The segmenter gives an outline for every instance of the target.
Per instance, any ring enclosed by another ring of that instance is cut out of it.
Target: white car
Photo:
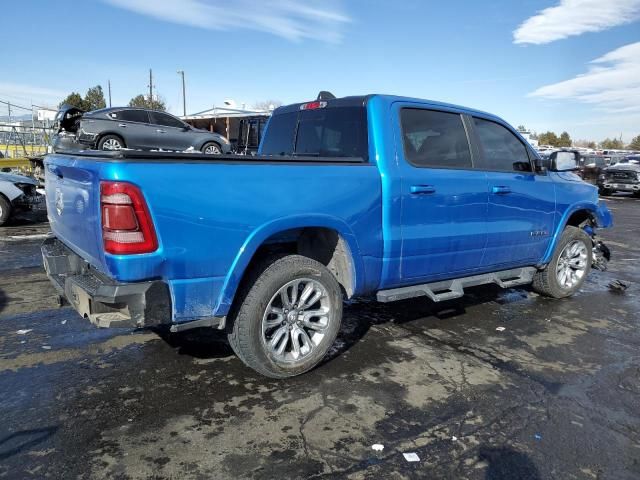
[[[35,206],[42,204],[44,197],[39,190],[37,181],[32,178],[26,176],[9,173],[0,172],[0,226],[4,225],[11,217],[16,212],[32,210]]]

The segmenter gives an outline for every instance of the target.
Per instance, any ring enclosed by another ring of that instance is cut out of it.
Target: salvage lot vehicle
[[[330,348],[341,325],[342,299],[373,293],[383,302],[422,296],[438,301],[461,297],[465,287],[489,283],[507,287],[532,283],[535,290],[556,299],[571,295],[581,287],[593,264],[602,265],[601,243],[594,241],[595,229],[613,224],[607,207],[599,202],[597,188],[575,176],[576,163],[572,152],[557,152],[549,170],[517,131],[495,115],[453,105],[410,98],[378,95],[337,99],[322,95],[315,101],[278,108],[270,119],[257,156],[219,156],[121,151],[60,153],[45,158],[47,202],[53,236],[42,247],[45,268],[54,285],[81,314],[100,326],[131,324],[138,326],[170,325],[172,332],[202,326],[225,329],[232,348],[247,365],[267,376],[279,378],[300,374],[314,367]]]
[[[64,150],[73,147],[107,150],[133,149],[144,150],[163,150],[180,151],[191,149],[207,154],[229,153],[231,149],[229,141],[222,135],[195,128],[168,113],[139,108],[123,107],[106,108],[85,113],[74,107],[64,106],[59,112],[56,119],[60,127],[54,142],[54,151]]]
[[[609,195],[615,192],[631,192],[636,196],[640,196],[640,165],[633,163],[623,163],[621,162],[604,169],[598,178],[597,184],[602,195]]]
[[[15,213],[32,210],[35,207],[42,204],[43,200],[43,195],[37,191],[38,183],[37,181],[29,177],[21,175],[0,172],[0,226],[4,225]]]

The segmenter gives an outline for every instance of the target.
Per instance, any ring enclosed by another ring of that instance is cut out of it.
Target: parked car
[[[4,225],[15,213],[22,212],[30,210],[43,203],[43,196],[36,190],[38,186],[38,182],[32,178],[17,174],[0,172],[0,226]]]
[[[549,169],[544,169],[538,156],[514,128],[494,115],[462,107],[414,98],[373,95],[335,99],[321,95],[319,100],[277,108],[267,125],[258,155],[204,157],[198,155],[123,151],[49,155],[46,159],[47,203],[53,234],[42,246],[45,268],[54,285],[81,314],[97,325],[166,326],[175,332],[199,326],[224,330],[232,347],[242,361],[264,375],[281,378],[305,373],[323,359],[340,329],[343,299],[374,294],[381,303],[422,296],[438,302],[463,296],[464,288],[490,282],[505,287],[531,283],[536,291],[556,299],[570,296],[580,288],[593,265],[602,266],[607,253],[594,238],[596,229],[612,225],[611,213],[598,198],[597,188],[575,176],[576,160],[570,152],[557,152]]]
[[[632,163],[628,160],[624,161],[608,167],[599,175],[597,183],[601,195],[610,195],[615,192],[631,192],[636,196],[640,196],[640,166],[636,163]]]
[[[590,183],[595,184],[605,168],[609,165],[610,160],[602,156],[596,155],[585,155],[580,157],[578,174],[586,181]]]
[[[224,136],[204,130],[194,128],[176,117],[164,112],[130,107],[118,107],[97,110],[77,115],[78,109],[73,110],[69,108],[64,114],[64,108],[59,112],[61,129],[54,143],[54,151],[60,151],[75,147],[103,150],[133,149],[138,150],[160,150],[181,151],[190,149],[207,154],[229,153],[231,149],[229,142]]]

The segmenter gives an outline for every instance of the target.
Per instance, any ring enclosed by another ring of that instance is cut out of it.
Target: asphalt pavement
[[[525,288],[502,290],[493,286],[470,289],[465,298],[436,305],[423,298],[382,305],[366,299],[348,304],[338,341],[322,364],[310,373],[283,381],[265,379],[243,365],[216,331],[192,331],[169,336],[143,330],[94,328],[68,307],[61,308],[40,264],[39,239],[48,229],[45,219],[21,219],[0,232],[0,478],[175,479],[371,478],[534,479],[640,479],[640,305],[637,298],[640,281],[640,199],[620,196],[607,200],[617,226],[601,233],[614,255],[607,272],[592,272],[580,294],[565,300],[544,299]],[[609,290],[608,285],[618,279],[629,285],[625,292]],[[403,453],[415,453],[419,461],[407,462]],[[380,451],[371,449],[375,443],[385,447]]]

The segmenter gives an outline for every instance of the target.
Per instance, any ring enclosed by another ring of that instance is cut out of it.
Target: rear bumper
[[[51,237],[44,242],[41,248],[44,266],[48,276],[58,293],[64,297],[78,313],[100,327],[132,326],[143,327],[171,324],[171,298],[167,284],[161,281],[130,283],[119,283],[105,276],[94,269],[84,260],[55,237]]]

